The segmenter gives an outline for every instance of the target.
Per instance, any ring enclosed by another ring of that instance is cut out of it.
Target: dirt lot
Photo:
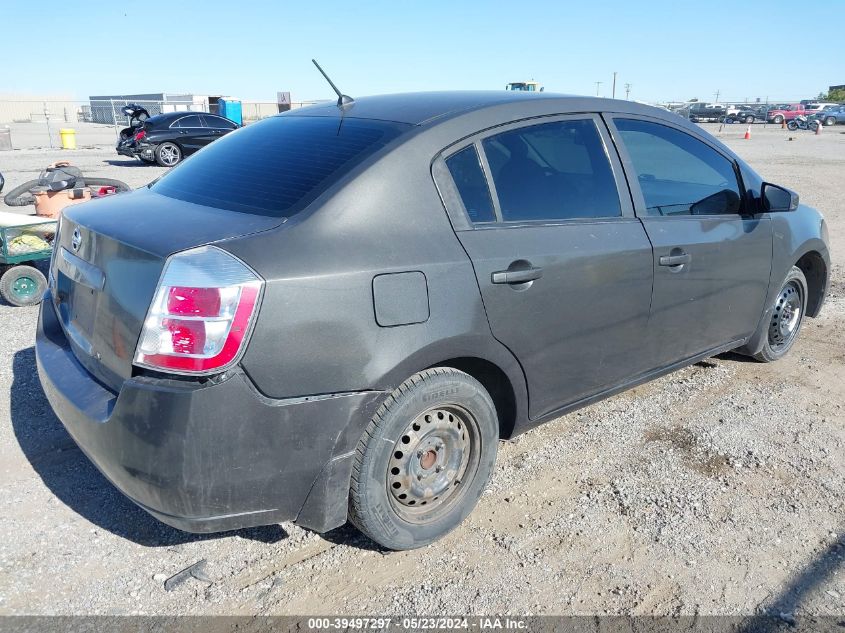
[[[527,614],[845,614],[845,410],[845,259],[845,134],[827,128],[821,136],[755,126],[752,141],[741,140],[744,127],[731,125],[720,135],[768,179],[799,190],[804,201],[823,210],[829,223],[835,267],[830,296],[821,317],[807,322],[791,355],[776,364],[762,365],[728,353],[557,420],[502,446],[493,483],[469,521],[438,544],[410,553],[384,553],[347,526],[322,537],[289,524],[201,538],[168,528],[139,510],[106,482],[81,454],[51,412],[36,378],[32,345],[36,310],[0,306],[0,470],[0,613],[293,614]],[[64,153],[89,174],[119,178],[137,187],[162,172],[130,162],[105,149]],[[22,152],[0,153],[0,166],[10,187],[27,178],[59,153]],[[204,558],[208,582],[191,578],[172,592],[164,591],[163,579]]]

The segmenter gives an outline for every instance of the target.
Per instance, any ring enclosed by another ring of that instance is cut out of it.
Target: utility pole
[[[616,83],[617,73],[615,70],[613,73],[612,98],[616,99],[615,98]]]
[[[715,95],[715,102],[719,104],[719,100],[720,90],[716,89],[718,90],[714,93]]]
[[[625,84],[626,100],[629,100],[629,96],[632,85],[633,84],[627,83]]]
[[[599,89],[600,85],[604,82],[598,81],[596,81],[596,95],[598,98],[599,94]]]

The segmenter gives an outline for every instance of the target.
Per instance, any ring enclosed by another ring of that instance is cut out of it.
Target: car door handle
[[[662,266],[667,266],[672,267],[687,264],[691,262],[691,255],[687,253],[681,253],[679,254],[667,255],[659,257],[659,264]]]
[[[525,269],[519,270],[506,270],[493,272],[491,276],[491,282],[494,284],[513,284],[524,283],[542,278],[542,268],[534,267]]]

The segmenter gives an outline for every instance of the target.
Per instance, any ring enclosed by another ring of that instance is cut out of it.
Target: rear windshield
[[[282,116],[269,118],[228,134],[172,170],[152,186],[152,190],[163,195],[207,206],[272,217],[290,217],[304,208],[323,191],[367,158],[379,150],[410,126],[398,123],[348,118]]]

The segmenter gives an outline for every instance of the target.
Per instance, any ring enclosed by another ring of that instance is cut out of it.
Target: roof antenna
[[[313,63],[324,77],[338,96],[337,106],[341,108],[354,102],[353,98],[347,95],[341,93],[337,87],[328,76],[315,59],[311,58]]]

